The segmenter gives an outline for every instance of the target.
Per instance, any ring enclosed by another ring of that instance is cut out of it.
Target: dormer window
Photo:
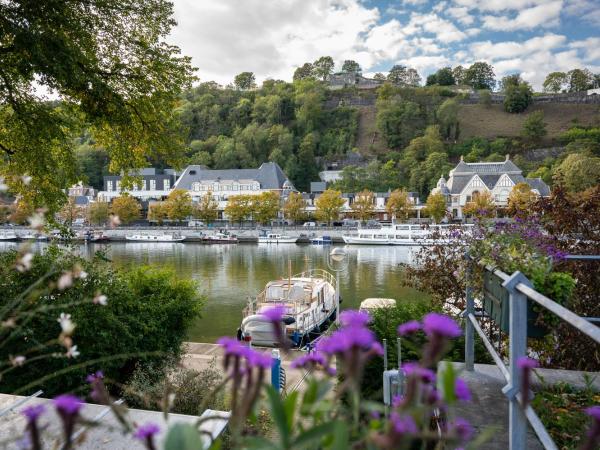
[[[196,173],[196,170],[190,170],[189,173],[189,175],[196,175],[197,171]]]

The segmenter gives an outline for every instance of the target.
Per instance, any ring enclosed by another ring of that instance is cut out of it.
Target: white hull
[[[342,238],[346,244],[353,245],[381,245],[412,246],[445,245],[449,245],[452,241],[445,239],[398,239],[364,238],[343,236]]]
[[[203,241],[208,243],[223,244],[233,244],[238,243],[238,239],[234,236],[228,235],[222,233],[218,233],[218,234],[207,236],[203,238]]]
[[[374,229],[360,229],[354,234],[341,236],[345,243],[351,245],[386,245],[409,246],[419,246],[448,245],[461,239],[462,233],[469,233],[471,226],[462,226],[434,225],[427,227],[421,227],[420,225],[404,224],[393,224]]]
[[[7,232],[5,233],[0,233],[0,241],[15,241],[19,239],[19,237],[13,232]]]
[[[140,242],[180,242],[185,240],[185,236],[161,235],[127,235],[126,238],[127,241]]]
[[[279,244],[292,244],[297,242],[298,238],[283,235],[275,234],[269,234],[265,236],[259,236],[258,243]]]

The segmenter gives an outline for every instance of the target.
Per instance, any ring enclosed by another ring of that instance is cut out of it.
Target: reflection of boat
[[[258,243],[273,243],[277,244],[282,243],[296,243],[298,239],[297,237],[293,237],[280,234],[276,233],[267,233],[259,235],[258,239]]]
[[[465,232],[470,232],[472,225],[464,225],[460,226],[452,225],[432,225],[426,226],[410,224],[392,224],[390,225],[384,225],[375,229],[358,229],[357,233],[342,235],[345,244],[381,245],[423,245],[448,244],[462,237]]]
[[[178,233],[174,233],[170,234],[166,233],[161,234],[157,234],[139,233],[140,234],[126,235],[126,241],[149,242],[180,242],[185,240],[185,236],[182,236]]]
[[[237,237],[227,233],[223,232],[217,232],[217,233],[203,237],[203,241],[209,243],[237,243],[238,241]]]
[[[15,232],[11,231],[2,231],[4,232],[0,232],[0,241],[17,241],[19,238]]]
[[[323,235],[325,236],[311,238],[311,243],[315,245],[329,245],[333,244],[333,240],[332,240],[331,236],[327,236]]]
[[[330,322],[336,315],[336,300],[335,279],[329,272],[319,269],[315,269],[298,274],[285,279],[269,282],[264,290],[255,298],[250,299],[244,311],[244,317],[238,333],[238,339],[249,341],[254,345],[263,346],[276,346],[278,342],[273,325],[268,318],[261,314],[264,309],[278,305],[285,306],[285,312],[281,323],[282,331],[294,346],[301,346],[306,342],[316,337],[327,328]]]

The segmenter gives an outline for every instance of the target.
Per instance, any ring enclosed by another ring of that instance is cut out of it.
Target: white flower
[[[27,271],[31,268],[34,254],[30,253],[26,253],[18,259],[16,264],[16,268],[19,272],[23,272]]]
[[[93,303],[96,304],[103,305],[101,306],[106,306],[107,304],[107,296],[102,294],[97,294],[93,299]]]
[[[110,223],[111,227],[115,227],[121,224],[121,221],[118,215],[111,214],[110,217]]]
[[[0,177],[0,192],[6,191],[8,190],[8,186],[6,183],[5,185],[4,178],[2,177]]]
[[[39,212],[35,212],[33,215],[28,218],[28,222],[29,222],[31,228],[36,229],[40,229],[44,227],[45,223],[45,219],[44,214]]]
[[[29,185],[32,179],[32,177],[27,175],[21,177],[22,182],[26,185]]]
[[[16,356],[10,360],[12,366],[17,367],[19,367],[23,365],[26,359],[26,357],[24,356]]]
[[[82,270],[77,274],[79,279],[86,279],[88,275],[85,271]]]
[[[63,333],[67,335],[71,335],[75,328],[75,324],[71,321],[71,314],[61,313],[59,318],[57,320],[59,323],[61,327]]]
[[[71,272],[66,272],[58,279],[57,284],[58,289],[62,291],[69,287],[73,284],[73,277]]]
[[[65,355],[69,358],[75,358],[80,355],[80,353],[77,349],[77,345],[72,345],[68,350]]]

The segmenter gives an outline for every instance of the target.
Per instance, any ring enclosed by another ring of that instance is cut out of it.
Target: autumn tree
[[[463,212],[465,215],[472,216],[480,218],[487,217],[491,217],[494,215],[496,208],[491,194],[487,190],[482,192],[477,192],[472,195],[471,201],[467,202],[463,208]]]
[[[112,203],[110,211],[113,215],[117,216],[122,224],[128,224],[140,218],[141,205],[139,203],[135,198],[125,193],[119,197],[115,198]]]
[[[155,202],[150,204],[148,208],[148,217],[147,217],[149,221],[153,221],[158,223],[158,225],[162,225],[167,218],[168,220],[169,213],[168,208],[165,202]]]
[[[209,224],[218,218],[218,204],[216,200],[215,200],[211,191],[209,191],[201,197],[194,211],[194,216],[203,221],[204,223]]]
[[[20,225],[21,224],[27,224],[27,219],[33,215],[34,209],[32,205],[23,199],[19,199],[15,205],[9,217],[10,222]]]
[[[285,218],[290,220],[295,223],[296,223],[304,219],[306,215],[306,203],[302,196],[302,194],[298,192],[291,192],[283,206],[283,213]]]
[[[109,217],[110,209],[108,202],[100,201],[95,202],[91,203],[88,209],[88,220],[90,224],[97,225],[103,225],[107,223]]]
[[[252,217],[254,206],[254,196],[242,194],[238,195],[229,196],[224,211],[231,223],[238,223],[241,225],[244,220],[248,220]]]
[[[267,191],[255,197],[253,211],[254,216],[253,217],[259,224],[267,224],[272,220],[277,218],[280,207],[280,196],[277,192]]]
[[[438,192],[429,195],[426,202],[426,205],[424,209],[425,214],[426,214],[433,219],[433,221],[437,223],[445,217],[447,210],[446,199],[442,193]]]
[[[333,220],[338,219],[344,205],[344,201],[339,190],[326,189],[315,201],[316,211],[315,213],[318,220],[326,222],[330,225]]]
[[[59,219],[64,223],[70,224],[76,219],[85,217],[85,213],[82,207],[76,204],[74,197],[69,197],[66,203],[64,203],[58,213]]]
[[[411,202],[407,191],[403,189],[396,189],[391,193],[385,208],[392,219],[400,219],[403,221],[407,220],[412,210],[412,202]]]
[[[1,31],[0,60],[1,73],[0,92],[0,152],[3,156],[0,166],[0,176],[5,176],[12,192],[22,196],[35,207],[47,206],[50,213],[57,211],[65,199],[64,190],[78,180],[73,141],[80,135],[83,123],[95,143],[110,154],[110,172],[129,174],[131,169],[145,167],[149,158],[174,163],[184,156],[182,128],[175,109],[180,102],[182,92],[190,86],[194,78],[190,58],[181,56],[178,48],[166,41],[174,25],[172,1],[163,0],[143,1],[100,0],[37,2],[9,1],[0,2]],[[50,102],[38,92],[50,91],[60,99],[60,103]],[[31,182],[24,186],[15,175],[31,175]],[[126,174],[124,186],[131,181]]]
[[[374,204],[375,198],[374,193],[366,189],[358,193],[357,193],[354,201],[352,205],[352,209],[354,217],[358,219],[362,222],[364,222],[374,216],[375,211],[374,210],[375,206]]]
[[[511,191],[508,198],[508,213],[514,216],[527,216],[532,207],[533,203],[537,200],[538,196],[534,193],[529,185],[523,181],[515,185]]]
[[[193,209],[192,199],[187,191],[182,189],[174,189],[168,196],[165,205],[169,220],[181,221],[191,216]]]

